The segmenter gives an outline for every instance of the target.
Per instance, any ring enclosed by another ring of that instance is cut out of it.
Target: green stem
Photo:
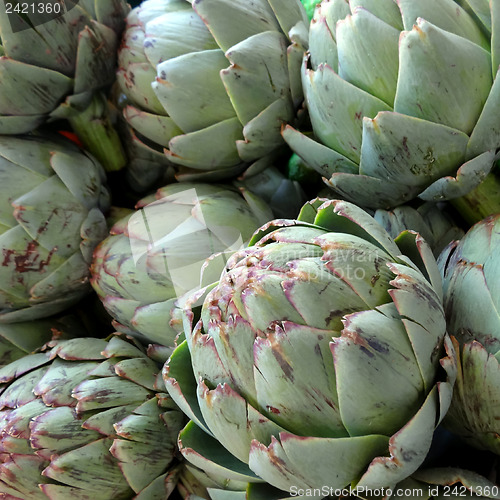
[[[119,137],[111,122],[108,108],[105,97],[100,94],[96,94],[93,98],[89,106],[83,111],[71,113],[68,119],[74,131],[86,149],[93,154],[108,172],[120,170],[126,165],[127,160]]]
[[[500,213],[500,180],[492,171],[481,184],[465,196],[449,201],[457,210],[468,224],[472,225],[482,220],[491,214]]]

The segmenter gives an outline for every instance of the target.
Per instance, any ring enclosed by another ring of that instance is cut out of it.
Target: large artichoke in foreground
[[[500,80],[496,78],[499,64],[497,2],[462,0],[392,0],[370,1],[324,0],[316,10],[310,27],[309,50],[302,67],[303,89],[315,137],[304,135],[289,126],[284,132],[285,139],[295,152],[321,173],[331,187],[347,199],[370,208],[391,208],[417,197],[432,201],[461,197],[480,184],[492,169],[500,146]],[[482,187],[494,198],[493,204],[498,210],[499,182],[491,175]],[[477,204],[468,208],[478,216],[484,210]],[[493,211],[489,206],[484,209],[488,214]]]
[[[75,1],[36,3],[11,3],[1,2],[0,15],[0,134],[23,134],[34,130],[45,121],[58,118],[69,118],[77,129],[86,147],[111,169],[122,166],[121,147],[109,124],[99,122],[105,110],[103,99],[97,96],[91,108],[87,109],[96,92],[112,83],[115,77],[116,53],[125,17],[129,8],[125,0],[80,0]],[[59,16],[55,14],[56,6],[66,11]],[[78,117],[82,111],[86,112],[83,119]]]
[[[456,337],[457,347],[460,353],[456,386],[446,425],[451,431],[464,438],[470,445],[495,452],[500,455],[500,254],[500,215],[494,215],[475,225],[462,240],[451,245],[440,255],[440,263],[443,267],[445,298],[445,310],[447,317],[449,333]]]
[[[40,137],[29,137],[23,138],[4,136],[0,138],[0,253],[2,261],[0,268],[0,322],[24,321],[49,316],[61,311],[76,303],[90,290],[89,279],[89,266],[94,248],[107,234],[105,218],[102,211],[107,210],[109,202],[107,192],[103,185],[104,171],[94,158],[84,153],[73,144],[65,141]]]
[[[63,499],[84,500],[166,499],[175,485],[169,474],[176,447],[176,438],[184,417],[165,392],[161,377],[157,377],[158,365],[137,345],[118,337],[113,337],[108,341],[90,338],[81,338],[60,343],[50,351],[25,357],[0,369],[0,493],[13,500]]]
[[[143,341],[156,343],[172,347],[177,333],[169,324],[171,311],[177,298],[190,291],[200,287],[200,272],[205,259],[218,252],[232,253],[245,245],[258,227],[272,218],[272,212],[264,202],[245,189],[238,190],[229,186],[194,183],[177,183],[161,188],[157,193],[140,201],[137,205],[138,211],[115,224],[110,235],[96,249],[92,266],[92,285],[99,295],[110,315],[116,320],[115,327],[119,331],[140,337]]]
[[[136,133],[135,140],[143,142],[144,148],[164,149],[169,161],[197,175],[219,179],[236,175],[246,164],[260,159],[283,144],[280,132],[281,124],[294,122],[297,108],[301,103],[300,63],[307,38],[308,18],[299,0],[258,0],[251,2],[240,0],[147,0],[130,13],[119,57],[118,84],[129,102],[124,111],[124,117]]]
[[[347,202],[329,201],[320,206],[320,201],[306,204],[298,221],[279,221],[267,224],[254,238],[255,245],[232,256],[219,282],[190,297],[184,312],[186,341],[175,350],[165,368],[167,390],[192,421],[180,434],[181,452],[191,463],[209,472],[224,472],[227,478],[252,482],[265,481],[288,493],[291,488],[343,488],[351,484],[372,488],[393,486],[420,467],[429,449],[434,429],[446,412],[451,398],[455,367],[447,339],[438,269],[429,247],[418,234],[405,232],[395,242],[366,212]],[[197,299],[202,299],[201,313],[196,312]]]

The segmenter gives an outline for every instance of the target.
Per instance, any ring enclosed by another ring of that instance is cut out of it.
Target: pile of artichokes
[[[395,500],[500,499],[500,166],[500,7],[496,0],[141,0],[48,0],[44,2],[0,2],[0,498],[11,500],[269,500],[314,499]]]

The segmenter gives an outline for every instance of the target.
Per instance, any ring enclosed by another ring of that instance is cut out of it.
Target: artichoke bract
[[[418,234],[405,231],[395,242],[369,214],[348,202],[316,200],[305,205],[298,220],[275,220],[256,232],[250,247],[232,256],[220,280],[188,298],[184,311],[185,341],[177,347],[164,369],[169,394],[192,420],[179,436],[180,450],[189,462],[207,471],[224,471],[228,478],[258,482],[263,480],[280,489],[343,488],[351,484],[373,488],[393,486],[416,471],[427,454],[435,427],[447,410],[451,397],[456,366],[446,329],[441,293],[441,278],[431,250]]]
[[[0,324],[0,368],[12,362],[40,349],[49,342],[69,338],[80,336],[84,336],[88,334],[84,327],[80,323],[75,316],[68,315],[61,317],[56,317],[25,322]]]
[[[258,196],[268,204],[272,211],[274,218],[295,218],[303,205],[308,199],[299,181],[292,180],[283,175],[279,169],[273,166],[267,166],[264,170],[254,173],[249,169],[233,183],[235,185],[247,189]]]
[[[147,0],[130,13],[119,56],[118,84],[129,103],[124,109],[124,116],[146,148],[153,146],[164,151],[169,161],[181,167],[182,172],[214,179],[228,178],[237,174],[248,164],[264,157],[284,144],[280,132],[282,124],[294,122],[297,109],[303,100],[300,78],[300,66],[307,37],[308,19],[300,0],[259,0],[249,3],[243,0],[188,1],[184,0]]]
[[[200,273],[204,261],[213,254],[220,252],[221,269],[227,259],[227,255],[241,249],[260,225],[272,219],[272,212],[261,199],[244,189],[240,190],[227,186],[185,182],[169,185],[157,191],[155,195],[145,198],[137,204],[138,211],[115,224],[111,230],[111,234],[97,247],[91,269],[93,286],[109,313],[115,320],[115,327],[119,331],[140,337],[144,341],[172,347],[177,331],[169,326],[171,312],[177,299],[191,290],[200,288]]]
[[[304,59],[302,69],[303,88],[314,136],[304,135],[288,125],[284,133],[285,139],[292,149],[323,176],[327,184],[347,199],[368,208],[392,208],[417,197],[432,201],[457,198],[467,194],[481,183],[493,167],[500,144],[500,121],[499,117],[500,83],[496,77],[499,64],[497,9],[496,2],[463,0],[384,0],[379,2],[368,0],[324,0],[316,9],[310,28],[309,50]],[[500,194],[497,179],[490,176],[484,188]]]
[[[244,482],[233,481],[213,475],[209,475],[205,472],[193,466],[187,462],[185,462],[180,473],[177,487],[181,497],[186,500],[216,500],[225,498],[234,500],[242,498],[245,499],[246,490],[249,484]],[[265,490],[266,496],[260,497],[269,500],[275,500],[268,494],[269,490]]]
[[[40,137],[29,137],[23,138],[3,136],[0,141],[0,322],[13,322],[29,320],[53,315],[76,303],[91,290],[89,283],[89,268],[94,248],[108,234],[103,213],[109,206],[109,196],[103,184],[105,176],[103,169],[97,161],[70,142]]]
[[[374,216],[375,220],[395,239],[399,234],[406,230],[412,230],[420,234],[431,248],[436,258],[449,243],[463,237],[465,231],[458,227],[450,215],[443,209],[436,204],[432,203],[425,203],[416,208],[405,205],[397,207],[392,210],[387,210],[379,209],[375,211]]]
[[[140,346],[128,340],[115,336],[108,340],[82,338],[61,342],[48,352],[27,356],[0,369],[0,493],[12,499],[74,499],[89,500],[167,498],[175,486],[173,466],[177,434],[185,418],[166,393],[156,362],[149,358]]]
[[[43,6],[30,5],[25,13],[27,4],[11,5],[10,14],[4,4],[0,11],[0,83],[0,134],[23,134],[34,130],[45,121],[58,118],[76,119],[74,123],[78,129],[78,114],[88,107],[95,93],[113,82],[115,77],[116,53],[120,36],[129,7],[125,0],[102,1],[94,0],[80,0],[57,4],[65,13],[50,15],[49,7],[54,10],[53,4],[47,5],[46,11],[41,10]],[[81,123],[81,138],[85,144],[102,162],[106,162],[111,168],[121,166],[121,145],[110,127],[98,127],[95,136],[91,137],[91,128],[98,125],[98,119],[92,121],[86,116],[85,123]],[[89,113],[96,113],[96,107],[101,108],[97,115],[102,115],[104,106],[99,96]],[[112,146],[113,154],[109,154]]]
[[[494,215],[473,226],[461,241],[450,245],[439,257],[444,276],[445,306],[449,333],[455,337],[460,354],[456,387],[449,414],[446,419],[445,424],[451,431],[465,439],[470,445],[500,454],[500,320],[498,312],[500,308],[500,257],[498,251],[500,247],[500,215]]]

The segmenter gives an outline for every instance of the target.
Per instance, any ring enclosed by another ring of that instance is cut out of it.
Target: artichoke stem
[[[500,213],[500,179],[497,177],[496,172],[491,172],[480,185],[466,195],[449,201],[456,209],[467,223],[471,226],[490,215]]]
[[[71,113],[68,119],[74,131],[86,149],[95,156],[107,172],[117,171],[123,168],[126,164],[127,160],[119,137],[115,129],[112,124],[108,108],[105,97],[100,94],[96,94],[86,109],[75,113]]]

